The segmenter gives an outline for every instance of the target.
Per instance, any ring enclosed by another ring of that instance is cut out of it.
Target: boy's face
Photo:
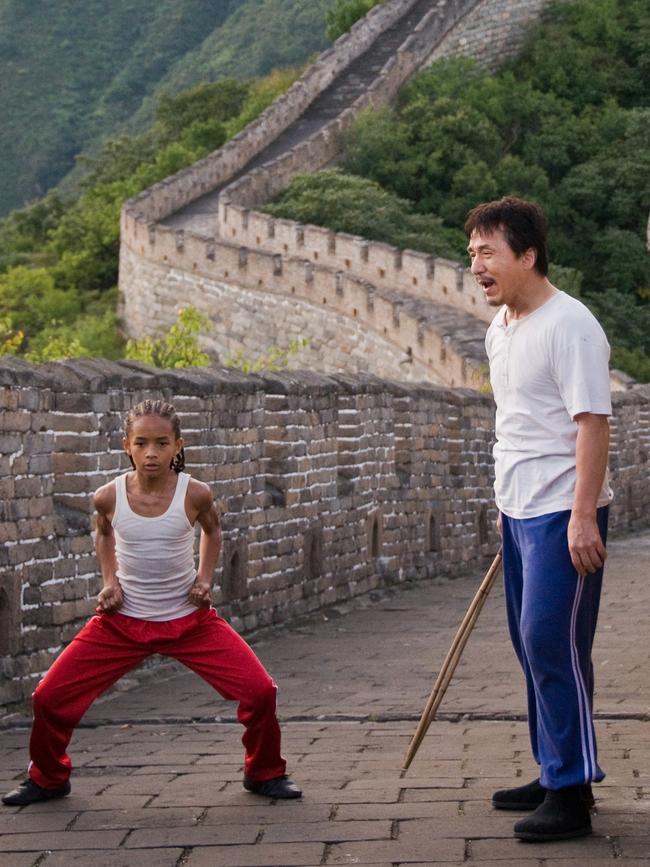
[[[484,234],[478,231],[472,233],[468,247],[471,264],[471,272],[483,290],[487,303],[496,307],[505,304],[509,306],[516,304],[517,297],[530,278],[535,262],[535,252],[531,249],[519,256],[511,248],[507,240],[503,229],[499,228],[490,234]]]
[[[137,471],[147,476],[157,476],[167,473],[173,460],[183,447],[183,438],[176,439],[172,425],[169,420],[158,416],[140,416],[133,421],[129,433],[123,440],[124,449],[131,458]]]

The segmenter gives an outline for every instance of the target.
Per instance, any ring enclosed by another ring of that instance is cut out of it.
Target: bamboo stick
[[[471,603],[455,636],[449,651],[443,663],[419,722],[406,753],[403,765],[404,770],[408,769],[435,715],[450,682],[472,630],[499,571],[501,565],[502,555],[500,548]]]

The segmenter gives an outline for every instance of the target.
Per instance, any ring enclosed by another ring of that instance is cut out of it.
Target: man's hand
[[[496,522],[496,529],[500,536],[502,536],[502,514],[499,510],[498,515]]]
[[[209,608],[212,602],[212,595],[210,583],[197,581],[193,585],[188,596],[189,602],[199,608]]]
[[[97,599],[98,603],[97,613],[112,613],[117,611],[123,606],[123,594],[119,582],[108,584],[103,588],[98,595]]]
[[[578,574],[584,577],[589,573],[593,573],[603,566],[607,553],[600,534],[595,515],[582,516],[572,512],[567,531],[568,546],[572,562]]]

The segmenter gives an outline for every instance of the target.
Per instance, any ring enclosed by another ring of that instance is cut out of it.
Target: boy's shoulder
[[[187,495],[195,507],[202,511],[211,508],[213,504],[213,497],[209,485],[194,478],[190,477],[187,490]]]
[[[116,481],[113,479],[96,490],[93,496],[93,504],[97,511],[109,513],[113,511],[116,503]]]

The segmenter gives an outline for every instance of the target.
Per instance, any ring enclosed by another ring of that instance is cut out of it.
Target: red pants
[[[245,641],[212,609],[199,609],[189,615],[169,621],[159,622],[140,620],[116,613],[95,615],[81,630],[56,660],[34,692],[29,774],[32,780],[44,788],[57,788],[70,777],[71,763],[66,751],[74,729],[93,701],[127,672],[155,652],[176,659],[197,673],[227,699],[239,701],[238,719],[246,727],[242,739],[245,749],[245,775],[256,782],[270,779],[285,774],[286,764],[280,753],[280,731],[276,716],[276,685]]]

